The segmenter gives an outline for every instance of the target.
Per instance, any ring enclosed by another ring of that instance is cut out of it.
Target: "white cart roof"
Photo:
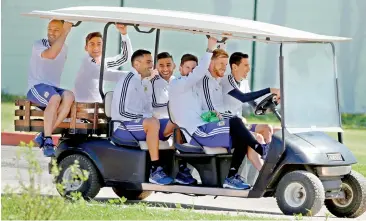
[[[71,21],[81,21],[100,22],[104,23],[111,22],[117,22],[138,25],[142,27],[158,28],[164,30],[170,30],[190,32],[202,34],[207,34],[232,38],[254,40],[270,42],[334,42],[352,40],[349,38],[322,35],[284,27],[256,21],[231,17],[169,10],[164,10],[124,7],[87,6],[86,6],[73,7],[47,11],[34,11],[22,15],[51,19],[61,19]],[[252,39],[255,35],[256,39]]]

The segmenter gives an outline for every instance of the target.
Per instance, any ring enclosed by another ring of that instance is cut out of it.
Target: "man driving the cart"
[[[67,116],[74,101],[74,96],[71,91],[60,88],[60,80],[67,57],[67,47],[65,43],[67,37],[72,27],[72,23],[66,22],[62,20],[51,20],[48,25],[47,38],[36,41],[33,45],[28,78],[28,86],[27,99],[32,102],[37,104],[40,108],[44,109],[44,132],[39,133],[34,140],[43,150],[44,155],[47,157],[52,157],[55,153],[53,141],[51,136],[53,132],[57,127]]]
[[[239,90],[243,93],[247,93],[251,92],[250,88],[248,83],[247,76],[250,70],[249,55],[239,52],[234,52],[230,57],[229,62],[231,73],[225,76],[221,79],[220,84],[224,92],[229,92],[235,89]],[[224,97],[223,101],[226,108],[230,113],[239,117],[243,117],[242,116],[243,103],[239,100],[227,93],[224,93]],[[263,136],[264,140],[267,144],[271,142],[273,133],[279,129],[274,128],[270,125],[266,124],[250,124],[250,131],[257,133]],[[248,103],[252,105],[252,106],[256,106],[255,101],[253,101]],[[245,118],[242,119],[246,122]]]
[[[258,91],[251,93],[243,93],[235,88],[225,91],[224,92],[221,83],[222,79],[224,75],[228,61],[229,55],[222,49],[216,49],[208,70],[203,78],[199,81],[198,81],[196,90],[201,102],[202,107],[204,112],[208,113],[213,112],[217,113],[225,119],[230,117],[236,116],[229,112],[224,104],[224,98],[223,94],[228,94],[232,98],[236,100],[242,104],[246,102],[252,101],[270,92],[278,94],[280,92],[276,89],[268,88]],[[257,170],[261,170],[263,165],[263,161],[260,156],[252,148],[248,148],[248,158],[253,164]],[[265,159],[269,146],[265,143],[263,137],[255,133],[257,141],[265,147],[265,150],[262,158]]]
[[[205,122],[202,117],[203,112],[202,107],[202,102],[198,94],[197,85],[211,70],[218,76],[223,74],[227,61],[228,56],[226,52],[220,49],[213,50],[216,46],[217,40],[211,37],[208,41],[207,53],[202,58],[193,72],[186,76],[182,76],[172,81],[169,88],[169,95],[177,99],[170,99],[171,112],[177,125],[186,129],[193,137],[187,137],[191,145],[200,145],[210,147],[222,147],[227,148],[230,153],[232,148],[234,150],[231,165],[228,175],[223,184],[223,188],[243,189],[247,189],[251,187],[246,184],[238,173],[239,168],[249,147],[256,151],[259,155],[264,155],[266,147],[256,141],[249,131],[245,126],[240,118],[234,117],[227,119],[223,119],[218,113],[219,121]],[[242,96],[242,100],[247,102],[263,95],[256,92]],[[271,91],[268,87],[263,93],[268,93]],[[218,96],[222,97],[221,91]]]

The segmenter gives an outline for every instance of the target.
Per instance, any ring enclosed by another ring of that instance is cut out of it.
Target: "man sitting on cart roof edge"
[[[146,141],[147,143],[151,160],[151,165],[149,182],[163,185],[172,183],[173,179],[166,175],[159,159],[159,140],[167,140],[170,136],[175,125],[171,123],[168,119],[157,119],[152,116],[153,114],[151,100],[147,94],[148,87],[142,84],[142,79],[150,76],[152,71],[153,65],[152,57],[150,52],[146,50],[137,50],[132,54],[131,62],[133,67],[130,73],[122,77],[118,82],[114,91],[112,103],[112,120],[118,120],[122,121],[124,125],[119,125],[115,127],[112,137],[113,141],[120,144],[136,139],[138,141]]]
[[[44,132],[39,133],[35,138],[35,142],[38,143],[43,150],[44,155],[48,157],[54,156],[55,152],[53,142],[51,137],[52,133],[57,127],[67,116],[74,101],[74,97],[73,92],[60,88],[60,80],[67,57],[67,52],[68,50],[65,41],[72,27],[72,23],[61,21],[63,20],[51,20],[48,25],[47,38],[36,41],[33,45],[28,78],[28,88],[27,99],[36,104],[41,108],[44,109]]]
[[[99,92],[99,82],[101,63],[101,58],[103,50],[103,35],[99,32],[92,32],[87,35],[85,41],[85,50],[87,53],[84,58],[77,74],[74,86],[75,99],[77,102],[96,103],[94,102],[102,103],[102,99]],[[117,82],[121,75],[127,74],[130,72],[116,70],[130,60],[133,52],[131,41],[127,33],[127,26],[120,24],[116,24],[116,27],[121,35],[121,53],[115,56],[105,58],[105,63],[103,80]]]

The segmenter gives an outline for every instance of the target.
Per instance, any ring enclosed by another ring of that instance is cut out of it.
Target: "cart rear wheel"
[[[123,188],[119,187],[112,187],[113,190],[116,194],[118,196],[121,198],[124,197],[128,200],[142,200],[146,198],[152,194],[152,191],[133,190],[127,190]]]
[[[101,185],[98,172],[93,163],[85,156],[78,154],[74,154],[63,158],[59,164],[61,168],[60,174],[57,178],[56,182],[60,184],[64,182],[63,188],[63,192],[61,192],[57,189],[60,194],[65,197],[69,197],[72,192],[80,192],[83,198],[87,200],[92,199],[100,192]],[[89,174],[88,179],[84,181],[74,176],[82,174],[82,170],[86,170]],[[79,167],[71,169],[71,166],[75,164],[75,160],[79,162]]]
[[[287,174],[281,179],[278,185],[276,192],[276,197],[277,203],[282,212],[286,215],[292,215],[297,214],[308,215],[312,216],[318,213],[322,207],[325,198],[325,194],[323,186],[319,178],[313,174],[309,172],[303,171],[295,171]]]

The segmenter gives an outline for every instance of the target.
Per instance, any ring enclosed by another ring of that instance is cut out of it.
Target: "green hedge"
[[[9,94],[5,92],[2,89],[1,96],[1,102],[11,102],[11,103],[18,99],[25,99],[26,96],[22,95],[15,95]]]

